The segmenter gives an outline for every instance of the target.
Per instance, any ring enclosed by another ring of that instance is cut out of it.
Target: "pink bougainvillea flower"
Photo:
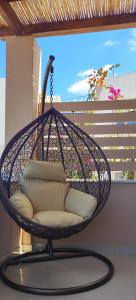
[[[113,86],[109,88],[109,92],[114,94],[115,92],[115,90]]]
[[[93,162],[93,159],[87,159],[86,158],[85,163],[89,165],[89,164]]]
[[[113,96],[108,96],[108,100],[114,100]]]
[[[109,94],[108,99],[109,100],[117,100],[123,97],[120,93],[121,92],[120,88],[114,88],[112,85],[109,89],[110,96]]]

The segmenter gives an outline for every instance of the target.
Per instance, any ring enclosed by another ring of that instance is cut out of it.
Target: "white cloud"
[[[77,74],[78,76],[84,78],[94,73],[94,71],[97,71],[94,69],[87,69],[89,70],[82,71]]]
[[[131,33],[131,37],[128,41],[128,45],[130,46],[130,50],[132,51],[136,51],[136,29],[132,29]]]
[[[109,64],[108,64],[104,66],[103,67],[103,71],[107,71],[113,66]]]
[[[78,81],[71,85],[68,89],[68,91],[74,94],[80,94],[78,95],[86,94],[88,93],[89,87],[88,80],[86,77],[85,79]]]
[[[135,40],[133,39],[129,39],[128,43],[130,46],[130,50],[132,51],[136,51],[136,38]]]
[[[131,31],[132,36],[135,37],[136,37],[136,29],[134,27]]]
[[[80,72],[76,75],[84,79],[85,78],[89,76],[90,75],[94,75],[97,71],[97,69],[92,69],[94,68],[83,71]],[[105,71],[107,71],[113,66],[110,64],[106,64],[106,65],[101,68]]]
[[[119,44],[119,42],[115,40],[116,41],[112,40],[109,40],[104,42],[104,46],[109,47],[115,46],[115,45]]]
[[[93,76],[97,71],[98,70],[91,68],[93,69],[90,69],[83,71],[80,72],[76,75],[84,79],[77,81],[71,85],[68,89],[68,91],[74,94],[82,95],[86,95],[88,93],[89,87],[88,80],[88,76],[92,74]],[[104,71],[108,71],[112,65],[108,64],[102,67]]]

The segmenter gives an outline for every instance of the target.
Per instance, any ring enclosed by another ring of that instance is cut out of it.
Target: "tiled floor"
[[[136,300],[136,255],[113,255],[109,254],[111,255],[107,255],[113,262],[115,268],[115,272],[114,276],[111,281],[106,284],[98,289],[83,293],[67,296],[40,296],[18,292],[8,287],[1,282],[0,283],[0,300],[33,300],[46,299],[75,300],[91,300],[89,299],[98,300]],[[9,277],[15,278],[19,282],[28,283],[34,285],[39,283],[40,287],[45,285],[49,287],[52,285],[55,287],[64,286],[67,284],[73,285],[74,283],[79,284],[90,280],[94,280],[100,276],[106,271],[105,266],[95,261],[90,258],[77,259],[64,261],[64,260],[59,261],[49,264],[46,263],[46,269],[44,263],[37,263],[32,265],[31,272],[27,265],[21,269],[21,268],[9,270]]]

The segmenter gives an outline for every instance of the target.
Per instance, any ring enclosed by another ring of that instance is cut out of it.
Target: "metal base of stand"
[[[3,262],[0,269],[1,278],[4,283],[13,288],[19,291],[40,295],[62,295],[73,294],[88,291],[99,287],[103,285],[110,280],[114,272],[114,268],[110,260],[104,256],[98,253],[92,251],[80,249],[62,248],[52,248],[52,244],[48,244],[44,250],[33,252],[29,252],[17,256],[12,258],[10,258]],[[63,259],[75,259],[78,257],[88,257],[90,256],[101,261],[107,266],[108,270],[106,274],[98,280],[81,285],[63,288],[59,287],[60,288],[54,288],[50,289],[45,287],[46,288],[33,287],[19,284],[15,282],[8,278],[8,267],[17,265],[21,265],[29,263],[44,262]]]

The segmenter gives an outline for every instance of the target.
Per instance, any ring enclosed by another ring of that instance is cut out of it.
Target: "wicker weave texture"
[[[2,156],[0,167],[1,199],[10,216],[23,228],[27,231],[39,237],[55,239],[65,237],[78,232],[84,228],[100,211],[103,207],[109,194],[111,181],[109,166],[106,158],[99,146],[84,132],[64,116],[52,107],[50,110],[43,114],[18,133],[8,144]],[[97,198],[97,207],[95,212],[91,218],[86,220],[81,224],[74,225],[67,228],[51,228],[34,223],[20,215],[10,204],[9,198],[15,191],[20,190],[20,181],[22,177],[24,166],[24,158],[28,158],[46,161],[57,162],[63,162],[67,180],[72,186],[83,192],[89,193]]]

